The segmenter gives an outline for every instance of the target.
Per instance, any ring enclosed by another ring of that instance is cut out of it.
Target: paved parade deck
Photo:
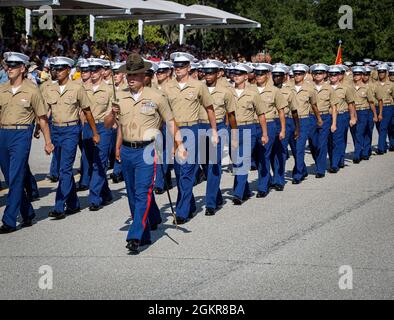
[[[293,160],[288,161],[287,185],[284,192],[273,192],[265,199],[252,198],[240,207],[232,206],[230,194],[233,178],[229,172],[224,173],[222,188],[227,204],[213,217],[205,217],[203,203],[206,183],[201,184],[194,189],[199,210],[196,217],[178,230],[174,228],[166,194],[156,197],[164,222],[157,231],[152,233],[154,243],[137,256],[128,256],[125,240],[130,221],[126,192],[123,183],[116,185],[110,183],[116,201],[98,212],[89,212],[86,192],[80,193],[83,211],[60,221],[53,221],[47,216],[54,203],[56,185],[43,180],[48,171],[50,158],[43,155],[43,139],[33,142],[30,163],[32,171],[39,180],[41,199],[33,204],[38,217],[37,222],[33,227],[0,237],[0,299],[72,299],[325,299],[394,299],[394,153],[372,157],[370,161],[355,165],[348,154],[347,167],[336,175],[328,174],[325,179],[314,179],[311,155],[307,155],[308,170],[312,173],[299,187],[291,184],[290,176]],[[39,267],[47,264],[53,269],[53,290],[39,289]],[[353,290],[339,289],[339,267],[349,265],[353,271]],[[0,191],[0,214],[4,212],[6,191]],[[257,175],[254,171],[249,178],[255,191]],[[172,198],[176,200],[176,191],[172,189]],[[347,151],[352,151],[352,144]]]

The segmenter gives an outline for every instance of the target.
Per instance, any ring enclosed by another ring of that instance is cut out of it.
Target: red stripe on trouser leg
[[[154,161],[154,173],[152,179],[151,187],[149,189],[148,194],[147,207],[143,217],[142,222],[144,229],[146,228],[146,222],[150,208],[151,204],[152,196],[153,189],[156,175],[156,154],[155,152]]]

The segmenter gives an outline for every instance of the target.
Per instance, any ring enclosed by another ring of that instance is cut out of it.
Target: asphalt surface
[[[394,299],[394,153],[374,157],[357,165],[352,163],[350,153],[345,169],[335,175],[329,174],[323,179],[315,179],[313,161],[308,153],[306,160],[310,174],[306,181],[297,187],[290,183],[290,170],[294,164],[292,158],[288,163],[287,185],[284,192],[272,191],[266,199],[252,198],[241,207],[232,206],[230,194],[233,178],[228,172],[223,175],[222,188],[226,203],[215,217],[204,216],[205,182],[194,188],[199,211],[196,217],[177,231],[173,225],[170,208],[165,194],[156,198],[161,209],[164,222],[152,236],[154,243],[137,256],[128,256],[125,240],[130,221],[126,192],[123,184],[111,185],[116,201],[98,212],[89,212],[86,192],[81,193],[82,212],[60,221],[53,221],[46,216],[54,204],[56,185],[44,180],[48,170],[50,158],[43,155],[43,141],[33,141],[30,163],[33,172],[39,180],[41,199],[33,204],[38,217],[35,226],[7,235],[0,235],[0,299]],[[50,291],[39,288],[39,267],[49,265],[53,271],[53,286]],[[350,266],[352,271],[352,289],[343,290],[339,287],[341,266]],[[0,192],[0,215],[4,212],[6,190]],[[256,172],[252,172],[249,179],[255,187]],[[350,138],[348,151],[353,151]],[[176,192],[172,189],[172,197],[176,200]]]

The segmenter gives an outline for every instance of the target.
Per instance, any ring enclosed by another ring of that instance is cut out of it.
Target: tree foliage
[[[367,57],[389,61],[394,60],[394,2],[390,0],[336,0],[236,0],[207,1],[176,0],[176,2],[189,5],[195,3],[208,5],[252,19],[261,23],[261,29],[251,29],[215,30],[205,31],[205,39],[204,44],[208,50],[220,46],[228,52],[240,51],[252,54],[258,51],[269,50],[275,61],[280,60],[289,63],[300,61],[307,63],[321,62],[334,63],[339,40],[343,41],[344,59],[355,61]],[[353,30],[341,30],[338,23],[342,15],[338,9],[344,4],[349,5],[353,10]]]

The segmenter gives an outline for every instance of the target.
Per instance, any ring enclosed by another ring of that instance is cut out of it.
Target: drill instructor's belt
[[[67,127],[71,126],[78,125],[80,121],[78,120],[73,120],[75,121],[63,122],[59,123],[55,122],[52,122],[52,125],[56,127]]]
[[[149,145],[154,141],[152,140],[148,141],[123,141],[122,144],[123,146],[135,149],[138,149],[143,148]]]
[[[31,128],[32,126],[32,124],[8,124],[6,125],[0,124],[0,129],[16,130],[27,129]]]

